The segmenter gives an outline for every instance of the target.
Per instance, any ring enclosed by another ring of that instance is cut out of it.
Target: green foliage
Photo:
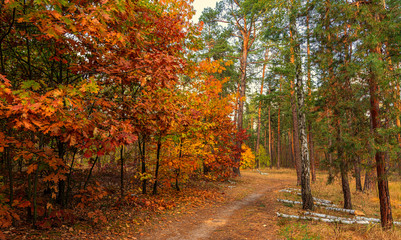
[[[308,225],[306,224],[298,223],[292,224],[292,222],[288,222],[285,226],[280,229],[280,235],[286,239],[291,240],[316,240],[321,239],[320,235],[316,234],[313,234],[308,231]]]
[[[259,145],[259,150],[257,154],[256,155],[259,160],[260,167],[269,167],[271,164],[270,158],[268,153],[266,152],[265,148],[261,145]]]

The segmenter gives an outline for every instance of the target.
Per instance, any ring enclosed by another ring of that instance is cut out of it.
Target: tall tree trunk
[[[381,224],[384,229],[390,229],[393,223],[391,207],[389,190],[387,174],[386,164],[384,156],[384,152],[380,151],[380,149],[376,149],[375,157],[376,163],[376,167],[378,183],[378,189],[380,202]],[[381,137],[377,131],[381,127],[380,120],[379,104],[378,89],[377,78],[375,73],[371,72],[369,81],[370,103],[371,108],[370,111],[372,127],[373,132],[376,145],[380,145],[382,141]],[[375,49],[375,53],[379,54],[381,53],[380,46]]]
[[[368,166],[365,173],[365,177],[364,181],[363,192],[366,192],[371,190],[372,189],[373,189],[375,173],[374,175],[373,163],[373,160],[370,156],[368,159],[367,166]]]
[[[301,165],[301,155],[300,150],[299,135],[297,109],[295,102],[295,87],[293,82],[291,82],[292,88],[290,99],[291,105],[292,114],[293,132],[293,143],[294,153],[295,165],[297,176],[297,185],[301,185],[301,172],[302,174]]]
[[[246,75],[247,61],[248,55],[249,39],[248,37],[244,37],[243,41],[242,50],[242,54],[240,60],[240,93],[239,106],[238,104],[237,131],[242,133],[243,129],[243,119],[244,105],[246,89]],[[240,176],[240,171],[239,166],[235,166],[233,169],[234,174]],[[237,140],[236,145],[237,149],[241,149],[242,141]],[[239,165],[240,161],[240,156],[238,156],[235,160],[235,162]]]
[[[302,173],[301,174],[301,189],[303,206],[302,206],[304,210],[310,210],[314,209],[314,204],[310,184],[310,163],[308,147],[306,129],[306,125],[305,106],[304,101],[305,101],[303,85],[302,74],[301,62],[300,49],[300,44],[298,41],[298,33],[296,27],[296,17],[293,10],[294,6],[294,0],[291,0],[290,23],[291,51],[291,62],[295,69],[295,76],[297,88],[298,119],[298,123],[300,143]]]
[[[10,153],[10,149],[8,146],[3,153],[3,155],[7,164],[9,189],[9,204],[11,208],[13,208],[14,194],[14,189],[13,185],[14,181],[13,176],[13,171],[12,158]]]
[[[161,136],[159,136],[157,144],[156,162],[155,177],[155,181],[153,187],[153,195],[156,195],[157,193],[158,177],[160,162],[160,158],[161,142]]]
[[[58,185],[58,189],[57,202],[64,208],[66,205],[66,197],[65,180],[59,180]],[[61,140],[57,139],[57,145],[59,158],[64,162],[65,152],[66,152],[65,145]]]
[[[347,160],[345,159],[342,140],[340,120],[338,119],[337,118],[337,127],[336,125],[337,131],[337,144],[336,142],[337,148],[337,161],[338,161],[340,165],[340,169],[342,188],[344,203],[344,208],[347,209],[352,209],[351,194],[348,177],[348,167]],[[337,113],[334,115],[339,119],[339,114]]]
[[[333,167],[332,150],[332,141],[331,134],[329,134],[328,138],[328,148],[327,152],[328,162],[328,174],[327,185],[332,184],[334,181]],[[331,126],[329,120],[329,110],[327,110],[326,118],[327,120],[327,126],[329,129],[329,133],[331,132]]]
[[[142,137],[142,142],[140,141],[138,141],[140,154],[141,158],[141,173],[143,176],[144,177],[142,181],[142,194],[146,194],[147,192],[147,179],[144,175],[146,174],[146,138],[144,134]]]
[[[271,135],[272,140],[271,143],[272,147],[271,150],[272,150],[271,154],[272,152],[271,156],[271,160],[270,169],[272,169],[274,160],[275,160],[276,155],[275,155],[274,140],[274,133],[272,130]]]
[[[36,169],[34,175],[33,192],[33,225],[35,228],[37,221],[37,215],[38,217],[37,210],[37,190],[39,169]]]
[[[122,145],[120,151],[120,200],[123,201],[124,197],[124,145]]]
[[[398,81],[396,84],[395,100],[395,104],[398,112],[400,113],[401,111],[400,92],[400,85]],[[397,162],[398,168],[398,174],[401,175],[401,152],[399,152],[398,155],[398,164]],[[397,128],[401,128],[401,123],[400,118],[398,113],[396,116],[396,124]],[[400,147],[401,145],[401,135],[399,132],[397,135],[398,146]],[[391,60],[390,63],[391,65]]]
[[[268,149],[269,153],[270,163],[272,163],[272,139],[271,122],[271,107],[269,104],[268,111]],[[270,86],[269,88],[269,94],[270,92]],[[270,165],[271,167],[271,164]]]
[[[354,167],[355,175],[356,187],[356,191],[362,192],[361,174],[360,164],[360,160],[359,156],[354,156]]]
[[[281,142],[280,121],[280,117],[281,111],[280,106],[279,104],[278,111],[278,118],[277,135],[277,158],[276,165],[277,169],[280,169],[281,153]]]
[[[84,188],[85,190],[89,182],[92,175],[92,174],[94,167],[96,164],[98,160],[99,156],[95,156],[97,157],[95,158],[93,163],[89,171],[88,175],[84,184]]]
[[[308,150],[307,142],[305,117],[304,106],[303,86],[301,76],[297,74],[297,89],[299,109],[299,122],[300,138],[301,150],[302,170],[301,181],[303,209],[306,210],[311,210],[314,208],[314,204],[310,184],[310,164]]]
[[[70,167],[69,168],[69,172],[67,176],[67,188],[66,195],[67,203],[69,203],[71,198],[71,193],[72,189],[71,184],[73,169],[75,163],[76,155],[78,151],[78,149],[74,149],[72,158]]]
[[[240,98],[240,82],[238,82],[238,84],[236,94],[235,106],[234,113],[234,121],[236,127],[238,123],[238,121],[237,123],[238,117],[238,109]]]
[[[292,128],[288,128],[288,134],[290,147],[291,155],[291,163],[292,163],[294,168],[296,169],[296,167],[294,155],[294,139],[292,133]]]
[[[344,202],[344,208],[347,209],[352,209],[351,194],[348,177],[347,165],[345,161],[346,160],[340,160],[340,169],[341,173],[342,187]]]
[[[315,166],[315,162],[313,148],[313,136],[311,130],[311,123],[309,123],[308,128],[308,140],[310,153],[311,173],[312,178],[312,182],[315,182],[316,180]]]
[[[309,20],[310,16],[309,15],[309,11],[307,11],[306,22],[306,27],[307,27],[306,31],[307,51],[307,81],[308,95],[309,101],[312,101],[311,96],[312,91],[311,70],[310,49],[310,31]],[[308,123],[308,132],[310,151],[311,172],[312,178],[312,182],[316,182],[315,166],[315,162],[313,144],[313,139],[311,129],[311,122],[309,118]],[[307,7],[309,10],[309,0],[307,2]]]
[[[179,167],[178,169],[176,169],[175,187],[177,191],[180,191],[179,183],[180,169]],[[180,145],[179,154],[178,158],[179,156],[179,161],[181,160],[182,154],[182,137],[180,140]]]
[[[257,133],[256,152],[257,157],[256,161],[256,168],[259,168],[260,166],[260,156],[259,151],[260,139],[261,121],[261,100],[259,103],[258,110],[258,114],[257,129]],[[265,54],[265,61],[263,65],[262,76],[262,80],[261,84],[260,95],[264,94],[263,93],[264,82],[265,74],[266,62],[268,58],[268,53],[269,49],[266,49]]]

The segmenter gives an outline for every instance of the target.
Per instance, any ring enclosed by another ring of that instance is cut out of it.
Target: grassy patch
[[[286,239],[316,239],[312,237],[318,237],[321,239],[385,239],[401,239],[401,227],[395,226],[391,231],[382,231],[380,224],[362,225],[352,225],[306,221],[293,220],[289,219],[283,220],[279,217],[278,222],[281,230],[280,235]],[[355,184],[355,180],[350,176],[350,184],[353,208],[363,212],[367,217],[380,218],[380,213],[378,193],[376,187],[369,192],[364,193],[356,191]],[[339,207],[343,207],[343,197],[340,179],[336,178],[332,185],[326,185],[328,175],[324,172],[318,172],[316,182],[312,183],[312,196],[322,199],[330,200]],[[395,221],[401,221],[401,178],[393,176],[389,184],[393,216]],[[301,205],[283,204],[282,202],[277,210],[282,213],[297,215],[302,215],[304,212]],[[315,212],[342,217],[354,217],[352,215],[325,210],[324,208],[317,207]],[[278,192],[278,198],[301,201],[301,197],[296,195],[296,193],[290,193]],[[273,175],[278,177],[293,174],[295,177],[295,171],[291,170],[281,170]],[[299,188],[293,184],[292,188]]]
[[[313,233],[308,230],[308,224],[297,222],[297,223],[289,225],[287,225],[281,228],[280,232],[280,236],[281,236],[286,239],[291,240],[309,240],[320,239],[322,238],[318,235],[320,234]]]

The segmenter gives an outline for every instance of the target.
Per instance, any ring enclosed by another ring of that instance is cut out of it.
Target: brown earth
[[[151,224],[145,228],[139,233],[132,236],[133,238],[146,240],[163,239],[179,240],[186,239],[202,239],[225,240],[250,239],[279,239],[278,234],[279,227],[277,223],[276,211],[279,206],[276,200],[277,191],[289,186],[294,183],[294,179],[282,179],[277,172],[265,175],[255,171],[243,171],[242,176],[237,178],[232,182],[223,186],[224,192],[227,197],[225,203],[218,203],[197,209],[191,212],[184,212],[166,217],[160,222]]]

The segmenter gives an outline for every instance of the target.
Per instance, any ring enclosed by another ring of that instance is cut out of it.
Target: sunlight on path
[[[192,240],[193,239],[198,239],[207,238],[210,234],[212,232],[218,228],[224,226],[227,222],[229,217],[237,210],[245,206],[250,204],[263,196],[263,193],[256,193],[251,195],[240,201],[235,202],[234,204],[227,207],[227,208],[216,214],[216,216],[214,219],[210,219],[203,223],[199,228],[195,230],[190,234]],[[171,240],[180,239],[176,237],[177,238],[171,238]],[[265,192],[269,189],[267,189],[263,192]]]

